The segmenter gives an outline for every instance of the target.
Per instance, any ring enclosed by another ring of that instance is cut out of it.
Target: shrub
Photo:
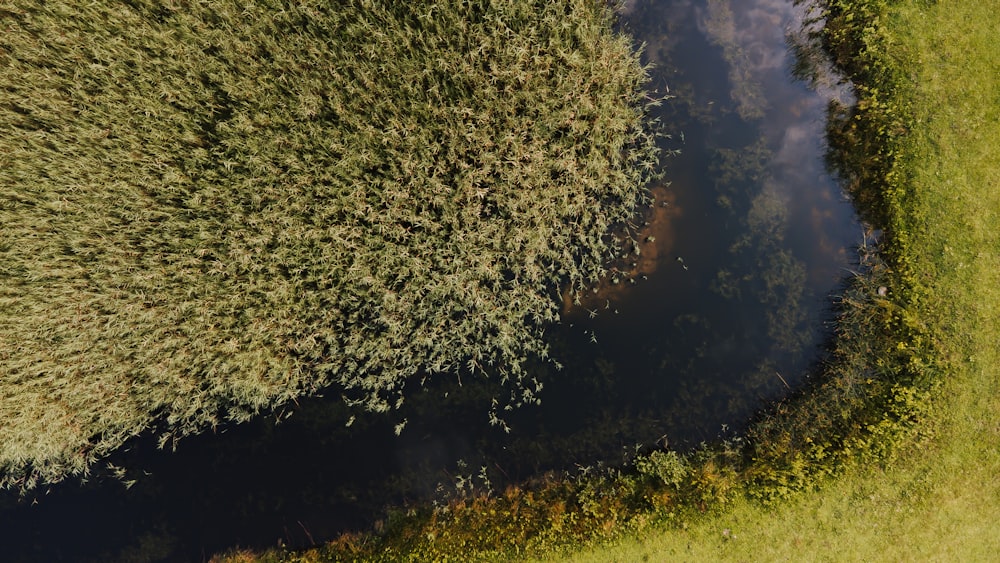
[[[652,478],[660,484],[679,488],[690,472],[689,463],[679,454],[672,450],[666,451],[656,450],[645,456],[637,457],[634,464],[639,474]]]

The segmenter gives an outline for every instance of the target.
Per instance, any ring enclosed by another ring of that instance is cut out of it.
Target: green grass
[[[901,449],[890,463],[854,464],[841,475],[821,482],[819,490],[798,494],[771,507],[740,497],[730,506],[689,519],[684,527],[668,523],[600,548],[575,553],[567,558],[576,561],[706,560],[887,561],[943,560],[982,561],[995,559],[1000,543],[994,524],[1000,519],[1000,377],[1000,125],[1000,18],[987,2],[911,2],[842,2],[876,6],[884,39],[870,55],[891,69],[875,86],[888,107],[909,112],[909,131],[898,138],[897,171],[886,210],[894,230],[891,251],[902,268],[912,275],[912,294],[905,297],[910,311],[924,323],[937,357],[935,372],[940,381],[931,400],[930,415],[919,423],[933,438]]]

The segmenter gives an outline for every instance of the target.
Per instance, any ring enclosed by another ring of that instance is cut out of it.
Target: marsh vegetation
[[[620,250],[609,230],[630,220],[657,163],[657,150],[645,118],[645,72],[628,37],[612,33],[608,9],[589,1],[267,3],[147,1],[121,3],[11,2],[0,9],[0,126],[4,133],[0,147],[0,355],[1,484],[26,487],[86,473],[91,465],[142,432],[157,431],[162,443],[283,406],[329,385],[349,402],[379,412],[398,405],[427,378],[453,377],[459,370],[504,381],[497,408],[535,401],[538,386],[522,368],[528,358],[547,359],[544,326],[558,319],[560,288],[582,289],[604,277],[604,264]]]

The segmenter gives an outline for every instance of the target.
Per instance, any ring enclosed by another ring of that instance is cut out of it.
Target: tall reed
[[[394,1],[390,0],[210,2],[140,0],[99,2],[11,0],[0,8],[0,392],[0,485],[27,487],[87,471],[91,463],[155,425],[165,441],[257,413],[327,386],[372,410],[388,410],[424,377],[468,368],[507,380],[512,404],[535,398],[521,366],[527,357],[547,355],[541,331],[558,316],[558,287],[581,287],[603,276],[602,264],[617,244],[607,231],[631,216],[658,156],[645,116],[645,71],[629,38],[613,32],[608,7],[594,0]]]

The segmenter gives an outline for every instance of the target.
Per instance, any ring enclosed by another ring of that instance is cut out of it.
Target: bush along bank
[[[902,69],[906,62],[892,58],[890,41],[881,26],[890,4],[879,0],[829,0],[821,5],[825,24],[816,38],[833,57],[840,70],[855,83],[858,102],[854,107],[830,107],[829,132],[832,160],[871,230],[859,250],[859,267],[836,300],[838,316],[827,354],[802,389],[757,416],[746,434],[684,453],[659,450],[642,452],[622,468],[593,470],[573,475],[550,476],[499,493],[481,492],[449,500],[440,506],[396,510],[375,533],[346,535],[323,547],[304,552],[232,553],[216,561],[427,560],[481,560],[558,554],[655,525],[672,527],[706,512],[722,510],[740,496],[771,504],[820,486],[827,479],[857,464],[885,465],[893,463],[899,453],[928,439],[934,433],[932,405],[940,370],[936,340],[926,324],[927,311],[935,307],[926,278],[918,275],[907,230],[912,191],[903,156],[907,154],[912,117]]]

